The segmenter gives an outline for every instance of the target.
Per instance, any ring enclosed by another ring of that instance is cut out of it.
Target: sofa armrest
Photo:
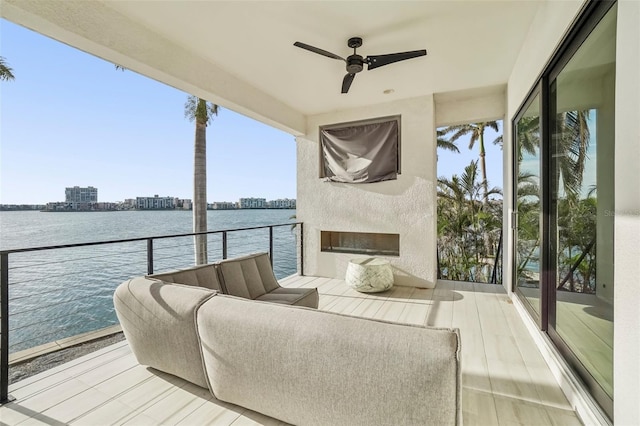
[[[197,287],[171,284],[157,280],[138,277],[120,284],[114,293],[114,306],[127,341],[139,363],[180,377],[202,387],[208,387],[204,373],[199,342],[195,327],[195,313],[202,303],[215,295],[215,291]]]

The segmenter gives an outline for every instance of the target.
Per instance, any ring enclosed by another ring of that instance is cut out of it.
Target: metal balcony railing
[[[502,229],[500,228],[487,233],[471,232],[460,234],[455,241],[448,240],[443,242],[439,239],[436,249],[437,261],[437,278],[439,279],[496,284],[502,284],[502,264],[503,238]]]
[[[197,236],[206,236],[209,262],[256,252],[268,252],[277,278],[282,278],[297,273],[304,276],[303,222],[290,223],[202,232],[41,247],[26,248],[0,251],[0,405],[11,400],[8,394],[10,354],[87,332],[104,328],[117,323],[112,301],[113,291],[122,281],[137,276],[189,267],[195,263],[194,240]]]

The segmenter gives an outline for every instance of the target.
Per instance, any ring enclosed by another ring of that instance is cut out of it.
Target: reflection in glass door
[[[566,63],[551,76],[549,96],[551,138],[549,244],[551,267],[555,272],[549,286],[553,289],[549,322],[552,338],[561,347],[566,346],[575,359],[583,377],[602,404],[603,398],[598,398],[598,394],[611,401],[613,397],[613,301],[614,279],[613,273],[614,203],[614,156],[616,7],[614,6],[607,13]]]
[[[515,211],[516,215],[515,226],[515,281],[517,290],[533,311],[536,317],[540,318],[540,280],[541,252],[540,248],[541,242],[540,221],[541,213],[540,180],[541,161],[540,154],[540,100],[538,94],[531,102],[522,115],[517,119],[515,127],[515,154],[516,158],[515,171],[516,181],[515,186]]]

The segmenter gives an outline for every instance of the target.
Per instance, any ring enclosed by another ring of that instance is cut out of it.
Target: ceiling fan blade
[[[412,51],[397,53],[380,55],[368,56],[365,60],[368,65],[368,70],[370,70],[386,65],[393,63],[426,55],[427,54],[426,50],[415,50],[417,51]]]
[[[348,93],[350,87],[354,79],[355,75],[355,73],[350,73],[346,74],[343,80],[341,93],[344,94]]]
[[[319,48],[312,46],[300,42],[296,42],[295,41],[294,46],[299,47],[318,54],[334,59],[341,60],[345,62],[347,61],[343,58],[337,55]]]

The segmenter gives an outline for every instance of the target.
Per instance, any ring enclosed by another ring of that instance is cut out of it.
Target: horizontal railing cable
[[[21,325],[16,327],[10,327],[9,330],[11,332],[36,326],[48,322],[54,322],[54,320],[63,319],[68,319],[69,314],[76,314],[82,311],[77,309],[75,310],[71,310],[61,315],[52,317],[48,317],[44,320],[39,321],[30,323],[25,325]],[[80,321],[75,321],[74,323],[82,322]]]
[[[62,260],[63,261],[58,260],[47,262],[38,262],[37,264],[33,264],[20,266],[13,266],[8,269],[11,270],[15,270],[28,268],[32,268],[35,266],[43,266],[62,263],[68,263],[96,259],[114,256],[123,256],[128,254],[139,253],[146,253],[146,249],[140,249],[142,250],[126,251],[124,252],[120,251],[117,253],[110,253],[97,256],[91,256],[79,258],[70,259]]]
[[[66,284],[62,287],[58,287],[48,290],[39,291],[36,295],[32,294],[13,296],[11,296],[11,301],[15,301],[27,298],[49,294],[58,292],[67,291],[71,289],[80,288],[86,288],[85,284],[81,283],[76,284],[78,285],[70,285]],[[115,282],[121,282],[118,280],[123,280],[129,278],[134,274],[140,274],[141,270],[137,270],[127,274],[121,274],[113,278]],[[70,276],[76,274],[69,273]],[[37,280],[38,282],[42,282],[42,280]]]
[[[75,298],[53,303],[47,305],[47,307],[53,307],[62,305],[74,302],[85,300],[96,297],[95,293],[90,295],[76,298]],[[12,312],[11,315],[14,316],[21,315],[41,309],[41,307],[40,306],[29,309],[26,309],[22,311],[18,312]]]
[[[82,270],[75,271],[71,273],[70,272],[59,274],[48,274],[46,277],[47,279],[52,278],[57,278],[66,277],[72,275],[76,275],[95,271],[94,267]],[[29,280],[17,281],[9,284],[10,287],[17,284],[21,284],[38,281],[42,281],[41,277]],[[109,263],[100,266],[121,266],[132,265],[128,262],[126,263]]]
[[[273,227],[291,226],[294,223],[287,223],[283,224],[266,225],[241,228],[199,232],[147,237],[141,237],[125,239],[99,241],[95,242],[79,243],[26,248],[16,249],[0,250],[0,254],[8,254],[29,252],[50,250],[57,249],[92,246],[121,243],[152,240],[161,240],[165,239],[201,235],[215,234],[225,232],[234,232]],[[296,225],[301,222],[295,222]]]

